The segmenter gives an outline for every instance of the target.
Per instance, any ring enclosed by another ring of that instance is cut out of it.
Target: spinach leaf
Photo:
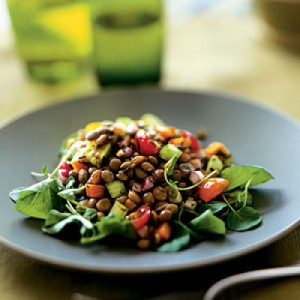
[[[136,230],[133,225],[131,220],[125,219],[126,218],[121,218],[115,215],[109,215],[102,218],[94,224],[93,232],[91,236],[85,236],[81,238],[81,243],[89,243],[97,241],[105,238],[111,235],[117,235],[121,236],[125,238],[134,239],[136,236]]]
[[[80,193],[84,188],[85,187],[80,187],[82,188],[77,188],[65,189],[59,192],[58,195],[59,196],[64,199],[69,201],[72,202],[75,200],[76,200],[76,194]]]
[[[43,232],[45,232],[49,234],[57,234],[62,232],[68,225],[76,223],[84,228],[88,230],[92,230],[93,228],[93,224],[88,220],[79,214],[61,213],[55,210],[51,210],[47,219],[46,219],[44,227],[42,228]]]
[[[50,210],[53,209],[62,209],[62,203],[61,199],[57,196],[60,186],[57,180],[58,179],[50,178],[50,177],[46,179],[31,186],[25,188],[20,191],[16,204],[16,209],[17,211],[29,216],[42,219],[46,219]]]
[[[230,183],[226,190],[227,191],[228,191],[241,186],[245,186],[249,180],[251,180],[250,185],[250,186],[254,186],[268,181],[274,178],[271,174],[261,167],[255,166],[240,165],[238,166],[233,166],[223,169],[221,173],[221,177],[229,180]]]
[[[27,187],[18,187],[16,188],[15,188],[9,192],[9,196],[12,201],[16,203],[21,192],[22,191]]]
[[[157,248],[157,251],[162,252],[175,252],[179,251],[188,247],[190,243],[190,234],[186,233],[188,232],[183,232],[182,234],[174,238],[170,241],[166,243],[165,243]]]
[[[226,231],[226,227],[224,221],[219,218],[213,214],[213,212],[209,209],[208,209],[200,215],[188,223],[191,227],[191,228],[198,232],[225,235]]]
[[[176,220],[174,220],[174,224],[176,224],[179,229],[177,230],[184,232],[186,233],[184,234],[189,234],[191,238],[195,240],[200,241],[205,239],[205,235],[200,234],[202,233],[197,232],[188,226],[184,223],[180,221]]]
[[[228,228],[229,229],[233,231],[246,231],[250,229],[258,226],[262,221],[262,216],[254,208],[247,206],[245,206],[238,211],[236,212],[229,212],[227,217],[226,224]]]
[[[228,205],[227,207],[226,203],[219,201],[212,201],[210,202],[206,204],[205,203],[206,208],[211,210],[214,213],[212,214],[216,214],[228,208]]]

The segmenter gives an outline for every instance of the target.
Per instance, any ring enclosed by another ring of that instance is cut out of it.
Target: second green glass
[[[114,85],[130,85],[148,83],[157,83],[160,79],[163,54],[164,16],[162,0],[91,0],[92,30],[94,46],[93,57],[93,62],[97,78],[101,86]]]

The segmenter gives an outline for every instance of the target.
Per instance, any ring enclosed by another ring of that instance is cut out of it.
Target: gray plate
[[[108,92],[101,95],[77,99],[29,114],[7,125],[0,130],[0,162],[2,178],[0,182],[0,241],[16,250],[42,261],[63,267],[90,271],[114,273],[149,273],[189,269],[206,266],[232,259],[263,247],[282,236],[299,224],[300,203],[299,199],[300,131],[299,123],[281,113],[244,99],[240,99],[228,94],[209,92],[198,93],[151,90],[140,91]],[[38,171],[45,163],[54,168],[57,158],[57,152],[63,138],[93,120],[114,119],[119,116],[140,117],[145,111],[159,115],[166,123],[195,132],[196,130],[206,128],[209,134],[207,142],[215,140],[223,141],[234,154],[236,163],[262,165],[274,175],[275,179],[255,189],[255,206],[262,213],[264,220],[262,226],[254,230],[242,233],[228,233],[224,239],[203,242],[179,253],[169,253],[141,252],[131,249],[105,247],[98,244],[81,246],[75,243],[59,240],[40,232],[41,222],[23,216],[15,211],[14,204],[9,200],[8,193],[10,189],[19,186],[26,186],[35,182],[30,175],[31,170]]]

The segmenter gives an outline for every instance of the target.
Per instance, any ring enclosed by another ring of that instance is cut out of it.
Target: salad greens
[[[164,162],[164,172],[163,177],[171,198],[170,203],[178,207],[178,211],[169,222],[172,230],[170,236],[164,240],[164,235],[158,236],[159,228],[153,238],[158,240],[154,247],[157,251],[166,252],[179,251],[204,240],[220,237],[225,237],[228,230],[241,232],[255,228],[261,225],[264,217],[253,207],[251,188],[273,179],[272,175],[261,166],[225,164],[224,151],[219,156],[215,155],[207,159],[207,171],[202,174],[200,171],[195,173],[200,178],[185,186],[180,186],[180,182],[173,176],[179,160],[185,149],[189,148],[195,141],[190,139],[191,143],[182,147],[174,144],[163,146],[160,152],[155,152]],[[64,239],[75,239],[85,244],[105,240],[110,237],[119,236],[134,244],[138,236],[149,225],[151,213],[148,205],[141,207],[139,213],[145,214],[133,220],[132,215],[138,212],[127,213],[133,211],[114,199],[111,210],[99,219],[99,211],[94,207],[89,207],[83,204],[82,199],[86,192],[87,184],[78,185],[77,179],[70,175],[64,183],[60,173],[64,164],[71,162],[75,156],[79,160],[75,143],[68,147],[69,142],[77,138],[78,134],[74,133],[64,140],[59,150],[60,162],[53,172],[49,174],[49,166],[43,166],[41,173],[32,173],[36,178],[44,176],[44,179],[28,187],[19,187],[9,191],[9,196],[15,203],[17,211],[28,216],[44,220],[43,232]],[[208,183],[215,186],[215,191],[208,190],[208,193],[219,191],[215,194],[205,195],[196,201],[184,196],[184,192],[193,192],[208,189]],[[159,118],[150,114],[145,114],[145,126],[151,126],[152,119],[159,130],[166,126]],[[129,118],[118,118],[117,124],[124,124],[127,128],[135,123]],[[152,144],[146,149],[142,143],[138,144],[140,151],[157,151]],[[110,193],[113,199],[119,197],[115,190]],[[123,190],[119,195],[124,195],[127,191],[119,180]],[[129,164],[124,171],[131,170]],[[149,179],[146,183],[152,187]],[[192,206],[187,205],[189,200]],[[141,219],[146,219],[141,224]]]

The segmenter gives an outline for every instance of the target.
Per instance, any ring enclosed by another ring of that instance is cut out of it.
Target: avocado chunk
[[[125,217],[127,212],[128,212],[128,208],[126,207],[118,201],[115,201],[115,202],[110,211],[110,214],[115,215],[121,217]]]
[[[87,152],[86,156],[90,163],[96,166],[100,166],[104,158],[109,156],[111,149],[111,144],[106,144],[96,149],[97,153],[98,153],[97,158],[93,149]]]
[[[111,197],[112,198],[116,198],[126,194],[127,192],[127,191],[122,181],[117,180],[117,181],[110,182],[106,183],[106,187]]]

